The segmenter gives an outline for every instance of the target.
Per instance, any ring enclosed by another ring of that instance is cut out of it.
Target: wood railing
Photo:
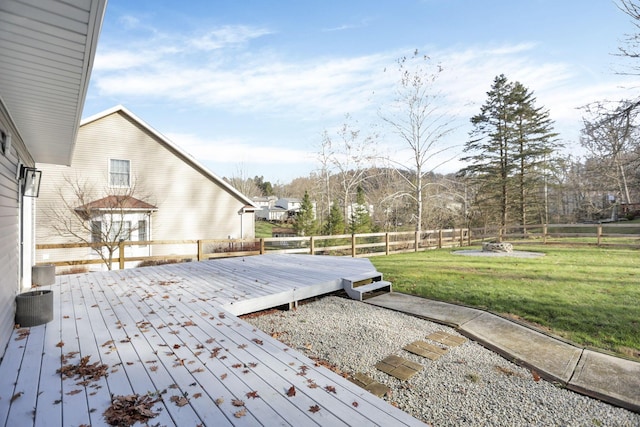
[[[397,232],[298,237],[281,237],[223,240],[219,239],[147,241],[143,242],[121,241],[112,259],[114,266],[122,269],[134,262],[144,263],[193,260],[203,260],[217,258],[256,255],[270,253],[291,253],[317,255],[333,255],[357,257],[365,257],[407,252],[417,252],[431,249],[477,245],[484,241],[510,241],[519,244],[538,244],[593,245],[640,248],[640,223],[605,224],[559,224],[495,227],[430,230],[419,232]],[[188,247],[179,253],[145,256],[126,256],[127,248],[139,246],[161,247],[167,245],[180,245]],[[52,262],[43,261],[38,264],[53,264],[60,267],[102,264],[103,260],[94,255],[91,259],[57,259]],[[100,247],[100,243],[76,243],[72,244],[36,244],[36,251]]]
[[[414,252],[446,247],[454,247],[470,245],[470,234],[468,229],[443,229],[418,232],[398,232],[298,237],[280,237],[224,240],[220,239],[150,241],[122,241],[112,256],[113,267],[125,268],[127,263],[138,262],[159,262],[168,261],[203,260],[217,258],[256,255],[270,253],[292,253],[316,255],[333,255],[357,257],[364,257],[406,252]],[[142,246],[160,247],[166,245],[179,245],[187,247],[181,253],[145,256],[126,256],[127,248]],[[58,255],[54,261],[43,261],[38,264],[53,264],[57,266],[75,266],[95,264],[103,264],[103,260],[95,255],[89,259],[60,259]],[[75,243],[71,244],[37,244],[35,250],[39,251],[80,248],[101,248],[105,244],[97,243]]]
[[[551,244],[561,243],[567,245],[595,245],[599,246],[640,248],[640,223],[595,223],[591,224],[562,224],[528,225],[524,226],[518,225],[506,227],[496,227],[474,228],[470,230],[470,244],[477,244],[486,240],[506,241],[516,241],[520,244],[534,244],[538,243]]]

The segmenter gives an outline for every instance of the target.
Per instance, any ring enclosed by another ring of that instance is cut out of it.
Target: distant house
[[[256,218],[269,221],[283,221],[287,220],[288,216],[288,211],[282,208],[278,207],[267,208],[266,206],[261,209],[255,212]]]
[[[302,203],[302,199],[298,198],[276,198],[272,196],[270,197],[255,197],[252,199],[255,205],[259,206],[260,208],[256,213],[256,218],[271,221],[283,221],[292,220],[300,210]],[[316,203],[313,201],[314,219],[315,215]]]
[[[275,206],[278,197],[272,196],[258,196],[256,197],[252,197],[252,202],[257,208],[255,215],[257,220],[258,219],[269,221],[280,221],[286,219],[286,210],[282,208]]]
[[[251,200],[201,164],[124,107],[118,106],[81,121],[70,166],[38,164],[44,175],[37,211],[36,243],[69,243],[78,240],[54,231],[54,224],[60,219],[51,214],[60,210],[63,200],[74,200],[74,191],[84,186],[95,191],[94,198],[70,207],[82,212],[87,224],[84,238],[95,241],[108,230],[119,234],[113,237],[128,241],[218,239],[254,238],[255,233],[255,206]],[[140,256],[177,255],[193,253],[193,245],[128,246],[126,256]],[[70,257],[69,250],[43,250],[38,252],[37,262],[49,262]],[[73,259],[94,259],[99,255],[89,248],[74,249]],[[115,204],[123,211],[116,218],[105,214]],[[125,204],[117,199],[120,189],[129,197]]]
[[[275,202],[275,206],[279,207],[288,211],[294,212],[298,212],[302,204],[302,199],[298,198],[280,198]]]
[[[255,206],[260,209],[267,208],[273,208],[278,197],[274,196],[257,196],[251,198],[252,201]]]
[[[33,2],[3,1],[0,7],[0,55],[1,59],[0,86],[0,198],[0,304],[0,358],[2,357],[14,327],[15,295],[31,287],[31,269],[34,263],[35,242],[33,233],[38,179],[38,171],[34,169],[36,162],[63,164],[69,163],[89,81],[99,33],[106,7],[106,0],[87,0],[70,4],[54,1]]]

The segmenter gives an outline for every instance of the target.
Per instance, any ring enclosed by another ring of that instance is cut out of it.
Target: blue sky
[[[443,104],[457,128],[442,144],[451,146],[450,154],[459,153],[470,129],[469,118],[478,113],[495,76],[502,74],[534,91],[539,105],[548,108],[563,142],[576,154],[582,113],[577,108],[593,101],[636,97],[640,86],[639,78],[619,74],[631,61],[615,55],[626,35],[635,31],[630,19],[609,0],[387,0],[262,1],[222,0],[189,1],[149,0],[109,0],[83,115],[88,117],[120,103],[220,176],[259,175],[272,182],[285,183],[298,176],[306,176],[319,167],[317,155],[324,131],[331,133],[345,122],[345,114],[350,114],[364,132],[381,123],[378,112],[392,101],[396,78],[391,72],[397,59],[418,49],[444,68],[434,88],[442,95]],[[410,154],[391,132],[379,126],[381,150],[393,153],[396,162],[407,162]],[[455,171],[462,165],[454,160],[437,169],[442,172]]]

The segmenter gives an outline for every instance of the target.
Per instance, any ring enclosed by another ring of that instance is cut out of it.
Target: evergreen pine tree
[[[357,186],[356,203],[352,207],[352,212],[350,220],[350,232],[354,234],[359,233],[367,233],[371,232],[371,220],[367,203],[366,202],[364,191],[361,186]]]
[[[316,224],[313,205],[310,199],[310,196],[306,190],[303,198],[300,209],[296,216],[293,226],[294,229],[299,236],[310,236],[314,234],[316,229]]]
[[[479,198],[477,202],[482,208],[495,211],[498,215],[497,221],[503,229],[511,216],[517,216],[522,225],[526,225],[528,208],[536,202],[529,196],[540,187],[550,156],[557,147],[556,138],[548,111],[535,106],[535,98],[531,92],[519,82],[510,83],[504,75],[496,77],[479,114],[470,118],[474,128],[464,150],[471,154],[461,160],[468,162],[469,166],[463,169],[463,173],[468,175],[476,185]],[[516,206],[516,215],[512,214]]]
[[[345,225],[343,215],[339,203],[335,200],[331,205],[328,217],[323,229],[324,235],[332,235],[343,234],[345,231]]]

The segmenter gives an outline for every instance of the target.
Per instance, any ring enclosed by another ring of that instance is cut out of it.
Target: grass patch
[[[273,224],[267,221],[256,221],[255,224],[255,237],[258,238],[263,238],[272,237],[272,230],[274,226]]]
[[[463,304],[518,318],[544,328],[577,344],[640,359],[640,250],[590,247],[537,246],[527,245],[519,248],[515,249],[544,252],[547,256],[533,259],[503,257],[497,258],[454,255],[450,250],[438,250],[371,258],[371,262],[394,284],[394,290],[436,300]]]

